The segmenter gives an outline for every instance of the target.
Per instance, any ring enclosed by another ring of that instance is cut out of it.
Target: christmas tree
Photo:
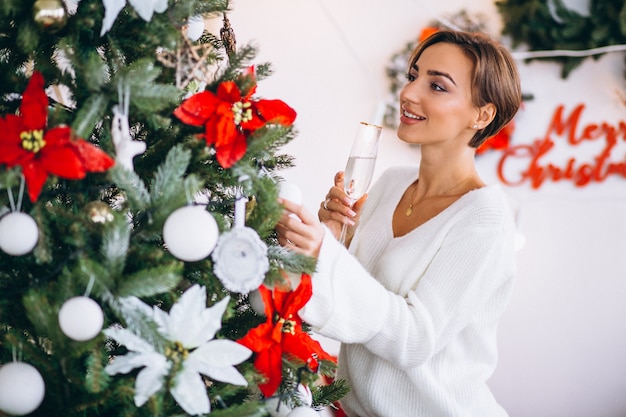
[[[335,362],[309,334],[297,313],[311,295],[310,273],[316,268],[314,260],[279,247],[274,229],[281,213],[279,194],[296,200],[298,192],[281,180],[280,170],[293,165],[291,156],[279,153],[282,146],[295,138],[295,111],[281,100],[255,97],[257,82],[272,74],[270,64],[252,64],[256,51],[252,45],[238,45],[228,18],[229,4],[224,0],[3,0],[0,4],[0,392],[0,415],[73,416],[175,416],[212,414],[216,416],[313,415],[347,393],[344,381],[333,381]],[[218,18],[224,23],[219,35],[205,31],[203,21]]]

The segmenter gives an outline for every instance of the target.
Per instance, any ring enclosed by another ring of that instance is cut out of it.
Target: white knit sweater
[[[514,247],[514,226],[506,199],[498,186],[487,186],[467,193],[438,215],[402,237],[393,238],[392,215],[404,191],[417,176],[415,168],[395,168],[384,173],[370,191],[359,225],[348,252],[326,231],[313,280],[313,296],[299,315],[319,333],[341,342],[338,377],[349,381],[353,391],[341,402],[349,416],[376,417],[501,417],[508,415],[495,400],[486,385],[497,361],[496,327],[509,298],[515,274]]]

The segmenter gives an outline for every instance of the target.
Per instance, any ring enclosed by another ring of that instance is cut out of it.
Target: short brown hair
[[[467,32],[448,30],[441,30],[434,33],[420,43],[411,55],[408,68],[412,68],[425,49],[434,44],[443,42],[459,46],[473,63],[472,76],[472,102],[479,108],[491,102],[496,108],[496,114],[493,121],[483,129],[478,131],[469,142],[469,146],[477,148],[488,138],[499,132],[516,114],[521,103],[522,98],[519,73],[515,61],[507,49],[484,33],[478,32]]]

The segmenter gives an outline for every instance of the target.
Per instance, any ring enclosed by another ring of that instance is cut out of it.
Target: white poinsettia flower
[[[212,340],[221,326],[221,321],[229,300],[228,296],[210,308],[206,308],[206,291],[204,287],[194,285],[186,291],[172,307],[169,314],[157,307],[151,307],[134,297],[123,299],[122,304],[125,309],[137,311],[151,318],[157,324],[159,333],[166,339],[172,343],[167,352],[158,352],[154,346],[129,330],[117,327],[110,328],[104,331],[107,336],[124,346],[130,351],[126,355],[118,357],[104,369],[111,375],[129,372],[137,368],[144,368],[138,374],[135,386],[135,404],[140,407],[154,394],[163,388],[165,380],[173,368],[173,360],[182,358],[182,365],[175,375],[169,391],[185,412],[191,415],[205,414],[210,412],[210,403],[201,374],[218,381],[243,386],[247,385],[247,381],[234,366],[248,359],[252,353],[251,350],[233,341],[225,339]]]
[[[172,307],[168,314],[154,306],[154,318],[159,327],[159,331],[169,340],[180,342],[186,349],[193,349],[213,339],[216,333],[221,327],[221,320],[229,301],[228,296],[210,308],[206,308],[206,290],[202,287],[195,285],[188,289]]]
[[[154,13],[163,13],[167,8],[168,4],[168,0],[128,0],[131,5],[142,19],[148,22],[150,22]],[[105,15],[102,24],[100,36],[102,36],[110,30],[122,9],[126,6],[126,0],[103,0],[103,4],[105,9]]]
[[[163,385],[165,378],[168,374],[171,368],[171,364],[165,356],[155,351],[154,346],[140,338],[133,333],[123,328],[110,328],[103,331],[105,335],[127,347],[130,352],[124,356],[116,357],[115,361],[107,366],[105,370],[108,374],[112,375],[120,373],[127,373],[136,368],[145,368],[137,374],[135,397],[135,405],[139,407],[145,403],[149,397],[156,393]]]
[[[129,0],[129,2],[135,10],[140,17],[147,22],[151,21],[153,13],[163,13],[167,8],[168,4],[168,0]]]

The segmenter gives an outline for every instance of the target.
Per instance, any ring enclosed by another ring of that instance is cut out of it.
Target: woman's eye
[[[417,78],[414,74],[410,73],[406,73],[405,75],[407,80],[410,82],[412,82]]]
[[[436,91],[446,91],[445,88],[440,85],[436,83],[431,83],[431,88]]]

